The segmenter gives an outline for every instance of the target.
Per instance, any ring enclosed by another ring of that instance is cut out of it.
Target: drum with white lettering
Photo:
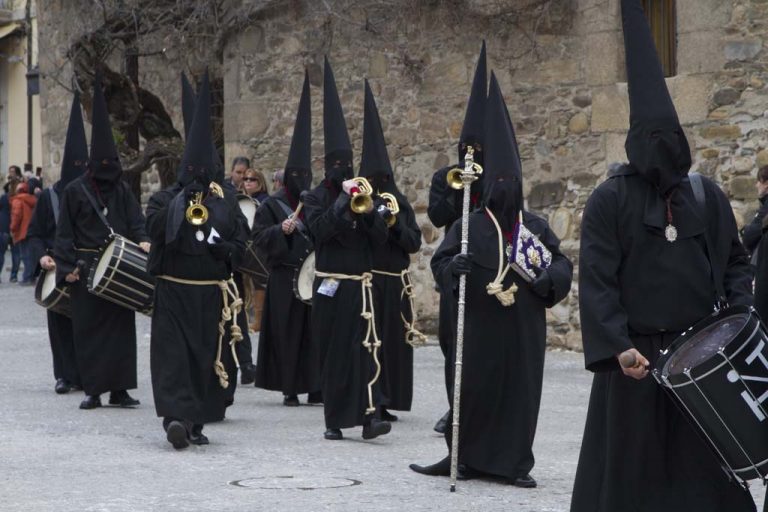
[[[652,373],[655,379],[668,390],[699,428],[722,462],[724,469],[743,482],[768,475],[768,413],[764,404],[768,397],[768,336],[754,309],[746,306],[734,306],[712,314],[689,329],[663,351]]]

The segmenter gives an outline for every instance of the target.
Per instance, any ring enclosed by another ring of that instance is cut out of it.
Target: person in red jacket
[[[30,251],[28,250],[27,231],[32,218],[32,214],[36,203],[36,197],[29,193],[28,184],[23,182],[17,185],[16,189],[16,193],[11,199],[11,233],[14,244],[18,244],[21,252],[21,258],[24,265],[23,277],[19,284],[28,286],[34,283],[33,276],[36,265],[34,261],[30,261]]]

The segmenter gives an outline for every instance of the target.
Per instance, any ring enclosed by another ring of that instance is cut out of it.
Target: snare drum
[[[254,225],[255,217],[256,212],[259,206],[259,201],[245,194],[238,194],[237,198],[239,206],[248,223],[249,230],[252,230]]]
[[[294,296],[301,301],[307,304],[311,304],[313,293],[313,287],[315,275],[315,252],[311,251],[307,256],[302,263],[294,270],[293,285]]]
[[[742,482],[768,475],[768,413],[764,404],[768,397],[768,337],[753,307],[737,306],[725,309],[697,323],[672,343],[669,348],[663,351],[652,373],[655,379],[670,392],[699,428],[721,460],[726,470]]]
[[[154,279],[147,271],[147,254],[142,251],[138,245],[118,234],[113,234],[110,242],[102,249],[92,265],[87,282],[88,291],[102,298],[127,308],[151,316],[153,302],[154,286]]]
[[[71,318],[71,300],[69,292],[69,287],[66,283],[57,287],[56,280],[56,270],[47,271],[43,269],[38,279],[35,290],[35,301],[40,305],[52,311]]]

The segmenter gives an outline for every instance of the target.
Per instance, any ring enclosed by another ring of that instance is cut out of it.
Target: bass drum
[[[248,223],[249,230],[252,230],[254,224],[256,211],[260,205],[259,201],[245,194],[238,194],[237,198],[239,206],[241,211],[245,217]]]
[[[293,280],[293,291],[297,299],[307,304],[311,304],[313,293],[313,287],[315,275],[315,251],[309,253],[300,266],[295,269]]]
[[[746,306],[736,306],[719,311],[696,324],[678,338],[663,352],[651,374],[672,396],[693,421],[717,455],[726,471],[742,482],[768,475],[768,412],[763,404],[768,398],[768,336],[754,309]]]
[[[36,303],[52,311],[71,318],[71,300],[69,292],[69,286],[65,283],[57,287],[56,280],[56,270],[51,271],[42,270],[40,277],[38,279],[35,290],[35,299]]]

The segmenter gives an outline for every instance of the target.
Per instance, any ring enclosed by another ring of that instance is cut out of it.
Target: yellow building
[[[32,0],[0,0],[0,174],[5,175],[9,165],[17,165],[23,168],[25,163],[30,163],[33,170],[42,165],[41,144],[41,119],[38,94],[28,96],[28,85],[34,86],[39,83],[37,77],[37,37],[36,2]],[[27,51],[31,45],[31,54]]]

